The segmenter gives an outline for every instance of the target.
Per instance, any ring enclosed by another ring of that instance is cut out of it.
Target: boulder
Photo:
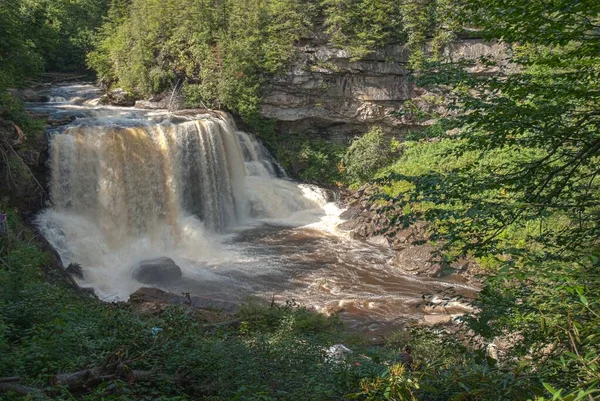
[[[392,262],[396,266],[400,268],[404,271],[412,274],[433,277],[440,277],[442,274],[442,265],[436,261],[434,255],[435,249],[432,245],[424,244],[426,245],[409,246],[398,251]]]
[[[423,319],[425,324],[428,325],[443,325],[452,323],[453,319],[451,315],[445,314],[433,314],[429,315],[424,315]]]
[[[407,271],[417,271],[431,266],[433,257],[434,249],[432,245],[421,245],[419,246],[410,246],[398,252],[393,260],[393,264]]]
[[[387,247],[389,246],[389,242],[387,238],[382,235],[379,235],[371,237],[366,241],[373,245],[383,247]]]
[[[335,344],[325,350],[325,361],[338,364],[343,363],[346,358],[346,356],[354,352],[343,344]]]
[[[411,228],[405,228],[407,229],[402,229],[397,231],[395,237],[398,241],[398,242],[402,244],[406,243],[414,236],[413,231]]]
[[[139,282],[150,284],[167,284],[176,281],[182,277],[181,269],[172,259],[165,257],[158,258],[142,261],[134,271],[132,276]]]

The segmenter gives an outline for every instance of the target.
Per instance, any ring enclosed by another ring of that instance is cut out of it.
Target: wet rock
[[[342,223],[337,226],[338,229],[344,231],[351,231],[355,229],[360,223],[356,220],[352,220],[352,219]]]
[[[368,240],[369,243],[376,246],[387,247],[389,246],[389,242],[387,238],[385,236],[381,235],[377,235],[370,238]]]
[[[182,277],[181,269],[175,263],[172,259],[165,257],[158,258],[144,261],[143,260],[133,272],[133,276],[137,281],[148,284],[165,284],[170,283],[179,279]]]
[[[49,118],[48,117],[47,122],[49,126],[54,127],[66,125],[76,120],[76,116],[67,116],[69,117],[53,118]]]
[[[393,264],[407,271],[416,271],[431,267],[433,256],[435,249],[430,245],[421,245],[419,246],[410,246],[398,252],[393,260]]]
[[[364,240],[364,237],[359,236],[356,232],[352,231],[351,231],[349,235],[350,238],[356,240]]]
[[[99,101],[99,104],[106,105],[110,105],[122,107],[133,107],[136,103],[134,95],[122,89],[115,89],[102,96]]]
[[[349,208],[345,210],[341,215],[340,213],[340,218],[345,220],[349,220],[357,218],[362,212],[362,210],[358,207],[349,207]]]
[[[135,106],[136,108],[147,109],[151,110],[164,109],[168,108],[168,101],[162,100],[153,101],[151,100],[139,100],[135,102]]]
[[[238,312],[238,306],[233,303],[197,297],[193,297],[186,293],[182,295],[178,295],[161,290],[157,288],[147,287],[142,287],[130,295],[128,302],[141,312],[157,313],[162,311],[167,307],[171,305],[185,305],[195,310],[195,317],[205,321],[211,322],[229,320],[232,314]]]
[[[391,263],[404,271],[412,274],[433,277],[442,277],[442,264],[437,262],[434,255],[435,249],[433,246],[426,244],[424,245],[409,246],[397,252]]]
[[[432,325],[441,325],[448,324],[452,323],[452,316],[447,314],[434,314],[430,315],[424,315],[423,319],[425,324]]]

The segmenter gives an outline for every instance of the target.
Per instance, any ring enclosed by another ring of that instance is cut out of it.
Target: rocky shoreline
[[[403,273],[431,277],[440,278],[452,276],[460,281],[474,282],[481,272],[474,259],[462,258],[451,263],[445,262],[439,253],[439,249],[433,244],[429,230],[430,224],[425,221],[417,221],[409,225],[405,225],[399,222],[403,212],[401,207],[390,201],[382,201],[377,199],[378,191],[376,185],[364,185],[356,191],[344,190],[341,199],[347,209],[340,217],[346,221],[339,225],[338,229],[348,232],[351,238],[367,242],[373,245],[389,248],[395,251],[395,256],[392,261],[392,265],[400,269]]]

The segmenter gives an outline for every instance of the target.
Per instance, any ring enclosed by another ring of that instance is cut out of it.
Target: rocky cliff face
[[[431,106],[432,95],[414,85],[407,68],[409,53],[403,44],[392,44],[360,60],[353,60],[347,51],[334,47],[324,39],[314,38],[298,44],[299,54],[285,75],[272,79],[262,105],[262,114],[266,117],[277,119],[281,131],[304,131],[334,141],[346,141],[355,135],[363,133],[372,125],[379,125],[390,131],[413,129],[423,125],[415,121],[411,115],[397,113],[402,105],[409,101],[426,112]],[[491,56],[501,61],[507,49],[500,44],[471,39],[454,42],[447,50],[447,55],[453,59],[466,58],[475,60],[482,56]]]

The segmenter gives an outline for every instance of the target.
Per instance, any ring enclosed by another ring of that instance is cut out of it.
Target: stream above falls
[[[392,250],[352,239],[338,228],[343,207],[329,190],[288,180],[284,171],[254,136],[238,130],[230,116],[218,111],[190,111],[182,113],[98,105],[99,90],[91,84],[54,86],[47,91],[48,102],[27,104],[29,110],[69,121],[66,125],[48,131],[50,146],[50,195],[54,204],[39,214],[37,221],[40,231],[58,252],[65,266],[75,262],[82,266],[84,275],[79,285],[93,288],[98,297],[106,301],[122,301],[143,285],[132,274],[141,261],[161,257],[171,258],[181,268],[182,278],[155,286],[177,294],[184,292],[215,300],[240,303],[251,297],[282,302],[288,299],[326,313],[337,312],[350,329],[369,333],[380,332],[400,326],[408,320],[421,320],[426,315],[438,315],[441,311],[420,307],[424,294],[441,294],[453,288],[470,295],[477,289],[468,284],[407,274],[390,262],[394,255]],[[454,301],[448,314],[461,314],[469,307]]]

